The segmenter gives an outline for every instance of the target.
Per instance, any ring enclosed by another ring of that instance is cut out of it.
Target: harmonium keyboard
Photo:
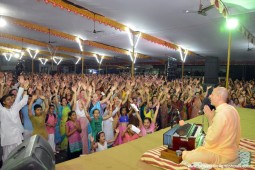
[[[177,125],[172,128],[163,134],[163,144],[168,146],[168,149],[175,150],[173,151],[180,150],[192,150],[198,147],[199,146],[203,145],[203,140],[204,142],[205,135],[203,132],[202,125],[188,123],[182,126]]]

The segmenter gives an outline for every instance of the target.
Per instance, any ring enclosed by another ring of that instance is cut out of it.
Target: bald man
[[[184,161],[191,163],[196,162],[200,162],[210,164],[220,165],[229,164],[238,164],[239,162],[238,154],[240,138],[241,134],[240,129],[240,118],[238,113],[236,109],[232,106],[226,103],[228,96],[228,92],[226,88],[222,87],[216,87],[213,91],[209,97],[211,101],[212,105],[216,106],[216,110],[210,110],[209,106],[204,106],[204,112],[209,122],[209,127],[205,138],[204,145],[197,148],[197,149],[190,151],[183,151],[182,157]]]

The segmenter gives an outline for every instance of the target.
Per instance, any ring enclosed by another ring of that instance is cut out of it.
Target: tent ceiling
[[[224,28],[225,20],[221,14],[214,8],[207,12],[207,17],[193,13],[188,14],[183,11],[188,10],[197,10],[199,5],[199,0],[177,0],[179,1],[167,0],[150,1],[144,0],[130,0],[126,1],[110,0],[106,1],[84,0],[68,0],[87,9],[96,13],[103,15],[127,26],[135,30],[149,34],[167,41],[172,42],[205,57],[213,56],[219,57],[221,61],[225,61],[227,55],[228,37],[228,33]],[[93,35],[93,21],[75,14],[46,3],[42,0],[2,0],[0,3],[0,14],[4,16],[8,16],[45,26],[50,28],[59,30],[72,35],[78,35],[85,39],[102,43],[124,49],[131,49],[127,33],[96,22],[96,30],[105,31]],[[245,26],[254,36],[255,34],[255,5],[254,0],[237,0],[233,2],[229,0],[224,0],[229,10],[230,14],[240,18],[241,24]],[[166,60],[167,56],[171,56],[179,59],[179,53],[173,50],[140,38],[137,48],[137,52],[153,57],[147,61],[153,61]],[[255,59],[255,48],[247,53],[248,40],[239,31],[235,31],[232,38],[232,42],[231,60],[248,62]],[[13,24],[9,24],[4,28],[0,28],[0,32],[28,38],[43,42],[48,42],[48,36],[47,34],[27,29]],[[89,46],[85,46],[85,50],[96,53],[106,54],[104,55],[120,58],[124,58],[128,63],[130,60],[129,56],[110,51]],[[51,36],[51,41],[57,41],[53,45],[69,47],[69,48],[80,49],[75,42],[63,39],[55,36]],[[0,43],[3,42],[21,46],[21,42],[0,38]],[[210,5],[209,0],[202,0],[202,4],[206,6]],[[30,47],[31,45],[23,43],[23,47]]]

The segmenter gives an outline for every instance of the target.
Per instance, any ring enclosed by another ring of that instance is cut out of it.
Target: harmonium
[[[181,160],[181,155],[182,151],[187,150],[189,151],[203,145],[203,140],[204,142],[205,135],[203,132],[202,125],[188,123],[182,126],[177,125],[172,128],[163,134],[163,144],[168,146],[168,149],[161,151],[161,157],[167,159],[169,159],[177,163],[179,163],[183,160]]]

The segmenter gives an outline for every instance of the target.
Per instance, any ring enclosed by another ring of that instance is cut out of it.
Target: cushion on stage
[[[239,159],[236,160],[226,165],[212,165],[199,162],[194,162],[196,163],[190,164],[184,161],[180,164],[178,164],[166,159],[164,159],[160,157],[161,151],[166,149],[167,147],[165,146],[161,146],[157,148],[150,150],[146,152],[142,155],[141,160],[149,164],[165,169],[169,170],[182,169],[196,168],[199,169],[207,169],[220,168],[243,169],[247,168],[251,169],[255,169],[255,140],[251,140],[242,138],[244,139],[241,139],[240,144]]]

